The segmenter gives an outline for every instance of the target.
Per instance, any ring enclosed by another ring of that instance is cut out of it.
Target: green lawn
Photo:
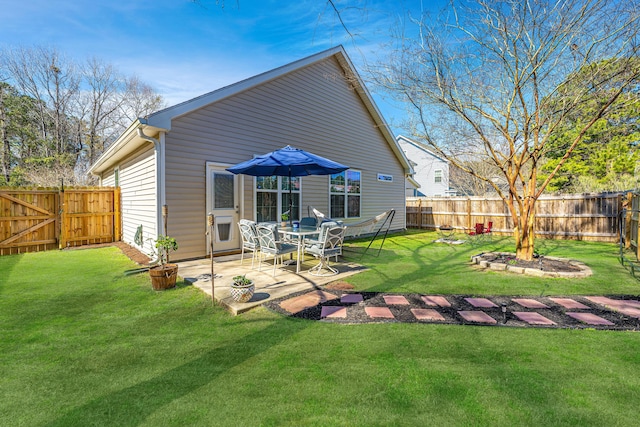
[[[123,271],[135,266],[115,248],[0,256],[0,425],[7,426],[270,425],[286,426],[491,425],[572,426],[637,425],[637,407],[640,396],[640,332],[508,328],[421,324],[377,324],[343,325],[284,318],[261,308],[233,318],[192,287],[182,285],[171,291],[153,292],[146,275],[124,277]],[[544,242],[539,249],[544,254],[579,258],[593,268],[594,276],[583,280],[542,279],[475,271],[467,267],[470,254],[491,248],[509,250],[510,240],[498,241],[482,249],[434,244],[435,233],[409,233],[388,238],[380,258],[367,255],[362,261],[372,269],[349,280],[359,289],[373,291],[443,293],[548,295],[591,294],[639,294],[640,283],[618,264],[616,245],[575,242]]]

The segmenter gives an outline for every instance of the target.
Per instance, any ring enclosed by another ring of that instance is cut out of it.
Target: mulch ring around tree
[[[371,292],[357,292],[325,287],[314,291],[304,291],[265,303],[266,308],[287,317],[341,324],[384,323],[414,323],[449,324],[506,327],[623,330],[640,331],[640,302],[638,296],[572,296],[568,297],[510,296],[491,296],[478,298],[470,295],[444,295],[398,294]],[[318,295],[323,295],[322,301],[318,302]],[[310,302],[305,305],[305,298]]]

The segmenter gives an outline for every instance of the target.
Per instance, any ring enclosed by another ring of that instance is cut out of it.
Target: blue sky
[[[323,0],[225,0],[222,8],[213,0],[201,0],[197,3],[187,0],[0,0],[0,48],[40,45],[54,47],[74,60],[81,61],[93,56],[109,62],[128,75],[136,75],[151,85],[172,105],[340,44],[344,46],[360,73],[364,73],[363,60],[374,61],[385,54],[381,44],[388,41],[391,26],[409,10],[418,14],[423,6],[417,0],[336,0],[336,6],[344,8],[342,16],[354,37],[345,32],[335,14]],[[396,127],[402,119],[403,111],[384,99],[369,87],[385,118],[398,134],[401,130]],[[443,1],[424,1],[434,10]]]

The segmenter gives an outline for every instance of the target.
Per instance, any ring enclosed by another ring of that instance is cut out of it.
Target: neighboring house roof
[[[412,176],[407,176],[407,181],[416,189],[421,188],[421,185],[416,181],[415,180]]]
[[[187,114],[211,104],[215,103],[318,62],[334,57],[339,63],[386,141],[408,174],[413,172],[410,164],[363,82],[342,46],[338,46],[319,53],[208,93],[151,114],[146,118],[140,118],[133,122],[129,127],[98,159],[91,167],[89,173],[98,174],[108,169],[150,140],[144,135],[154,135],[161,131],[170,131],[173,119]]]
[[[400,135],[396,138],[399,144],[401,142],[409,144],[427,153],[432,156],[438,160],[443,161],[441,162],[449,163],[449,161],[430,150],[426,145],[416,141],[410,139],[402,135]],[[410,160],[413,165],[417,165],[416,163]]]

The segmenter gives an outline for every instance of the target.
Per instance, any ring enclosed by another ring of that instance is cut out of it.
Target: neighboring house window
[[[116,167],[114,170],[114,187],[119,187],[119,167]]]
[[[289,177],[268,176],[270,177],[256,177],[256,220],[259,222],[276,221],[281,221],[281,214],[289,209]],[[291,197],[293,200],[293,213],[292,220],[299,220],[300,204],[300,189],[301,181],[299,177],[291,177]]]
[[[441,170],[435,170],[434,173],[435,180],[433,181],[436,183],[441,183],[442,181],[442,175],[443,171]]]
[[[335,218],[351,218],[360,216],[361,196],[361,171],[348,170],[340,173],[331,175],[330,180],[330,217]]]

